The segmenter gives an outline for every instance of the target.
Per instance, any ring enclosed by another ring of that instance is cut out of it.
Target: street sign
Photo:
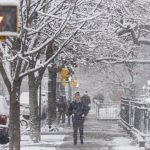
[[[71,86],[74,87],[78,87],[79,85],[77,81],[78,80],[72,80],[71,82]]]

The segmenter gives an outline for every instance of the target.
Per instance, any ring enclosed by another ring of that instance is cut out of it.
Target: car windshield
[[[9,111],[7,103],[5,99],[5,98],[6,97],[0,96],[0,114],[4,115],[8,115],[9,113]]]

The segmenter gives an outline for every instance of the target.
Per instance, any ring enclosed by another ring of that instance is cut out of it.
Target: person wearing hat
[[[73,131],[73,141],[75,146],[77,143],[77,136],[78,130],[79,128],[80,137],[80,141],[82,145],[83,143],[83,135],[84,121],[86,113],[86,107],[81,100],[80,95],[79,91],[78,93],[77,91],[74,96],[74,100],[69,106],[68,111],[68,115],[72,115]]]
[[[87,109],[86,110],[86,117],[88,115],[90,108],[91,101],[87,91],[85,91],[85,93],[81,98],[81,102],[82,100]]]

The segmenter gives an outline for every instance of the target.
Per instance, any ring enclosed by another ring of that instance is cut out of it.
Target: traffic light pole
[[[72,91],[71,82],[72,81],[68,82],[68,107],[72,101]],[[68,115],[68,125],[69,127],[71,123],[70,120],[70,115]]]

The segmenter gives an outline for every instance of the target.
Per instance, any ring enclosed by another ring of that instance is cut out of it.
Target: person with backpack
[[[68,110],[68,115],[72,115],[73,131],[73,141],[75,146],[77,143],[77,136],[78,130],[79,128],[80,137],[80,141],[82,145],[83,143],[83,135],[84,123],[86,111],[86,107],[85,106],[81,100],[80,97],[80,93],[78,92],[76,92],[74,96],[74,101],[71,103],[70,104]]]
[[[66,98],[65,96],[60,96],[60,98],[58,102],[57,101],[58,115],[58,124],[60,124],[60,120],[62,119],[62,123],[65,123],[65,116],[67,107]]]
[[[87,91],[85,91],[85,93],[81,98],[81,100],[86,107],[86,117],[88,115],[90,108],[91,101]]]

